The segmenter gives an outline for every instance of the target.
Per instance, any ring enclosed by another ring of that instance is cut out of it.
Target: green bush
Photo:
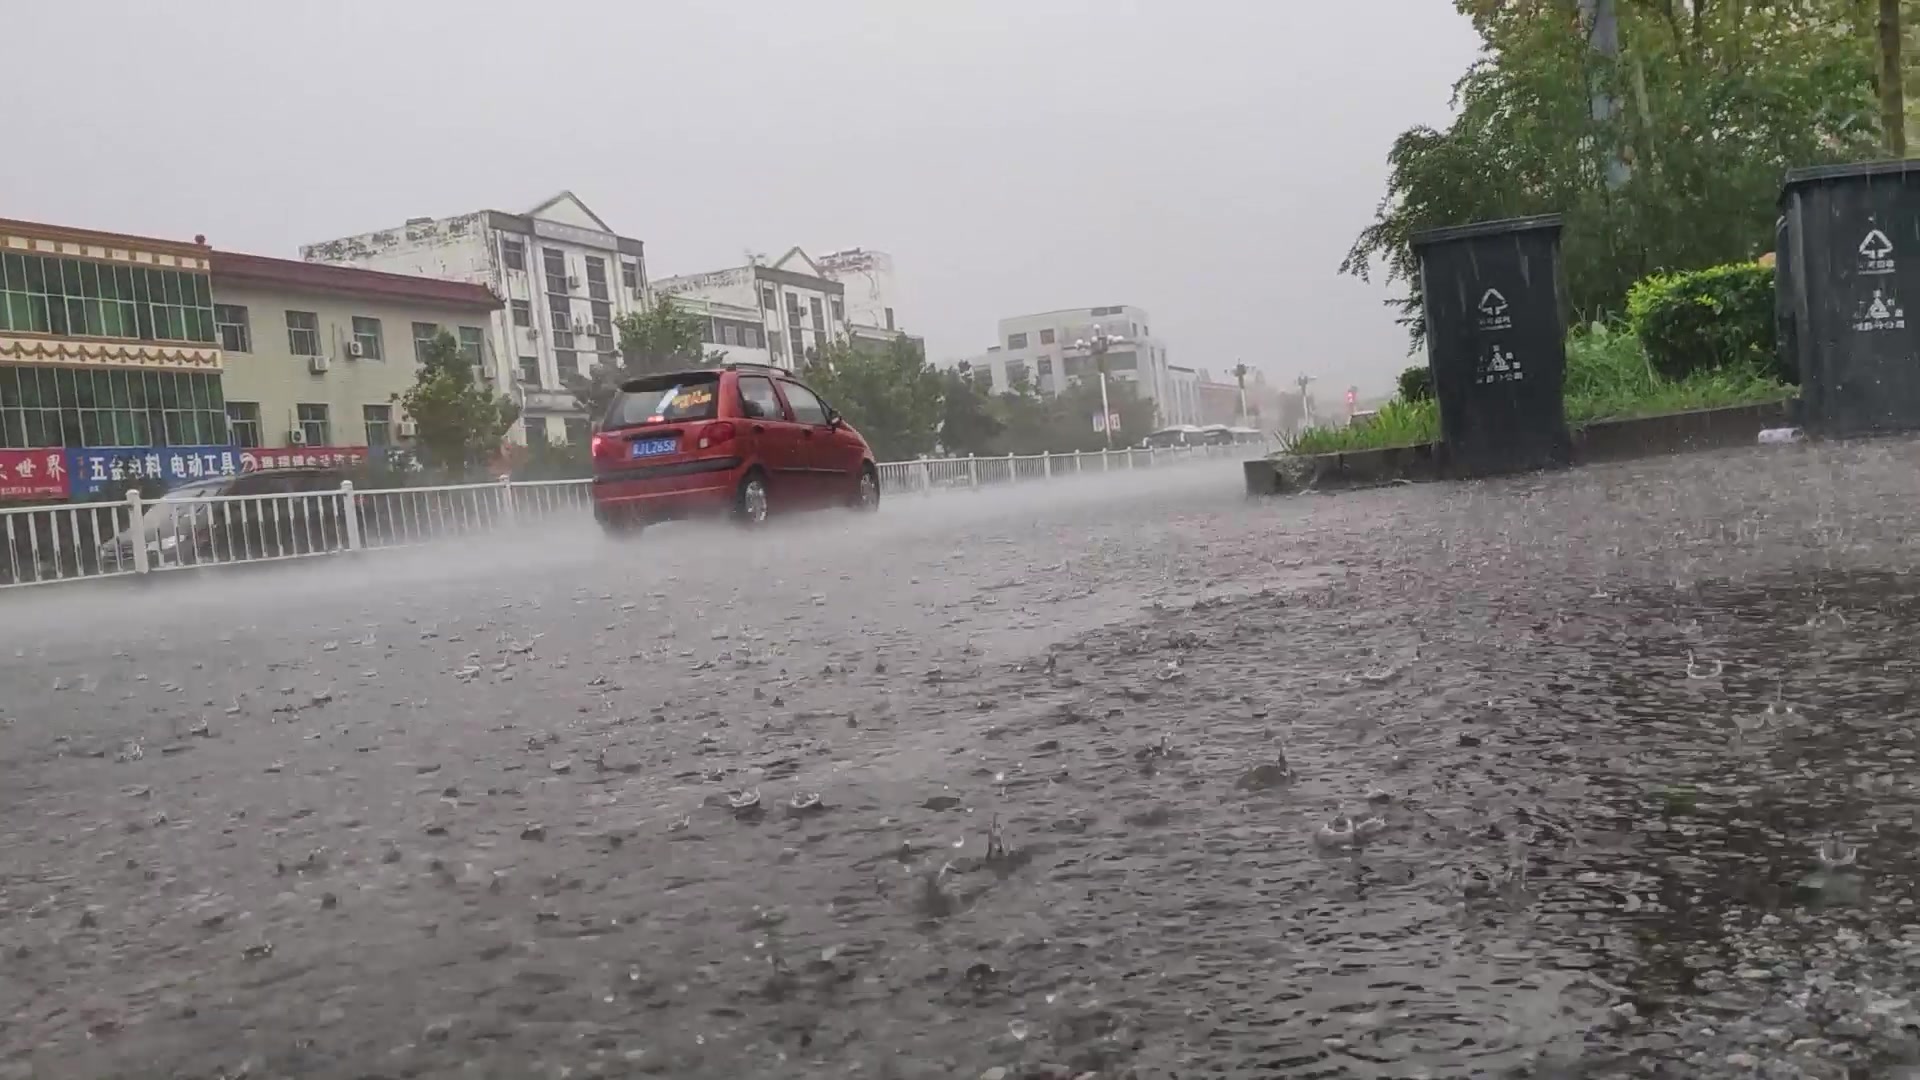
[[[1774,269],[1756,264],[1732,264],[1693,271],[1652,275],[1636,283],[1628,293],[1627,308],[1630,324],[1650,365],[1666,380],[1680,380],[1699,372],[1742,369],[1766,370],[1785,381],[1790,374],[1779,370],[1775,347]]]
[[[1410,403],[1415,403],[1433,399],[1433,386],[1431,370],[1427,364],[1408,367],[1397,377],[1398,399]]]

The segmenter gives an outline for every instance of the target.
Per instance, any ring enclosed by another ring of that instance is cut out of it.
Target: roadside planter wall
[[[1783,190],[1776,284],[1780,346],[1800,374],[1806,427],[1820,435],[1837,436],[1920,430],[1920,323],[1909,319],[1905,306],[1920,296],[1920,163],[1898,161],[1801,169],[1789,173]]]
[[[1791,400],[1596,422],[1572,433],[1569,448],[1573,463],[1587,464],[1754,445],[1763,430],[1786,427],[1794,422],[1795,405]],[[1359,488],[1394,483],[1466,477],[1472,475],[1454,468],[1445,442],[1408,447],[1388,448],[1319,455],[1283,455],[1246,461],[1243,466],[1248,495],[1274,495]]]
[[[1456,475],[1479,476],[1537,469],[1569,462],[1570,446],[1564,411],[1565,325],[1559,267],[1560,218],[1544,216],[1472,224],[1417,233],[1410,241],[1419,263],[1429,362],[1448,468]]]

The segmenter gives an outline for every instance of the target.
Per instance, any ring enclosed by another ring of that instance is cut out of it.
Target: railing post
[[[921,481],[921,491],[928,496],[933,495],[933,487],[930,466],[924,458],[918,463],[918,470]]]
[[[362,548],[361,529],[357,499],[351,480],[342,480],[341,493],[346,546],[348,551],[357,551]]]
[[[1079,449],[1074,450],[1074,471],[1076,475],[1080,475],[1083,471],[1083,452]]]
[[[517,522],[517,510],[511,478],[511,474],[502,474],[499,479],[501,505],[503,520],[510,525]]]
[[[1050,450],[1043,450],[1043,479],[1051,479],[1052,475],[1051,456]]]
[[[1008,473],[1008,482],[1011,484],[1017,481],[1017,466],[1015,460],[1015,456],[1013,452],[1009,452],[1007,456],[1007,460],[1009,468]]]
[[[969,474],[970,487],[976,488],[979,486],[976,455],[970,452],[968,456]]]
[[[141,493],[137,488],[130,488],[126,494],[130,517],[128,534],[131,538],[133,566],[135,574],[147,574],[150,569],[145,532],[143,525],[144,508]]]

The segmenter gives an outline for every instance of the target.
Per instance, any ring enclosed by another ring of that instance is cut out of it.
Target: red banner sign
[[[240,451],[241,472],[248,473],[272,469],[334,467],[354,467],[366,465],[369,449],[364,446],[336,447],[303,447],[275,449],[253,448]]]
[[[59,448],[46,449],[0,450],[0,499],[60,499],[69,496],[70,484],[65,452]]]

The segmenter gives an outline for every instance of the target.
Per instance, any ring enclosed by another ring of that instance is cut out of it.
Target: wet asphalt
[[[1214,465],[890,503],[879,516],[798,519],[756,536],[685,525],[613,545],[576,522],[357,561],[0,597],[0,1077],[933,1077],[1882,1076],[1920,1063],[1914,674],[1920,667],[1920,445],[1869,442],[1745,450],[1502,480],[1245,502],[1235,465]]]

